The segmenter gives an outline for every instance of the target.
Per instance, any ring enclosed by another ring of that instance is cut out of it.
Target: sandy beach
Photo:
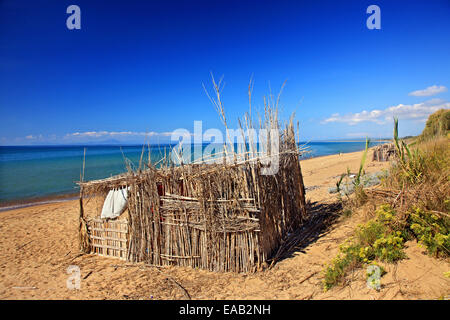
[[[443,276],[450,268],[448,261],[431,258],[414,241],[406,242],[406,252],[408,259],[386,266],[387,273],[382,279],[382,287],[380,292],[367,288],[364,269],[351,275],[351,282],[324,292],[321,284],[323,266],[337,253],[339,244],[352,234],[354,227],[360,222],[357,216],[347,219],[339,219],[329,231],[292,256],[279,262],[271,269],[250,274],[218,273],[179,267],[156,268],[139,264],[132,265],[123,261],[91,255],[80,254],[78,247],[78,200],[71,200],[63,202],[44,204],[0,212],[0,227],[3,237],[0,243],[0,299],[186,299],[186,292],[179,287],[184,287],[192,299],[436,299],[450,294],[450,279]],[[358,169],[362,152],[307,159],[301,162],[304,179],[307,190],[307,201],[318,204],[326,204],[335,200],[337,196],[328,194],[328,188],[334,186],[339,175],[346,172],[348,167],[353,173]],[[67,269],[71,265],[77,265],[81,271],[81,290],[68,290],[66,283],[68,278]],[[368,161],[365,168],[367,173],[379,171],[388,167],[388,163]]]

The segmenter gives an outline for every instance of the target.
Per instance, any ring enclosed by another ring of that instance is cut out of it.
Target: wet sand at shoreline
[[[38,205],[42,205],[46,204],[63,202],[77,199],[79,197],[79,193],[70,193],[68,194],[62,194],[46,196],[27,199],[14,200],[2,202],[0,205],[0,212],[5,211],[24,208]]]

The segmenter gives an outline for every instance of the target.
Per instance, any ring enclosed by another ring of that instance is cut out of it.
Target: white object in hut
[[[105,199],[102,210],[101,214],[101,218],[105,218],[112,219],[118,217],[125,209],[127,205],[128,188],[122,188],[124,189],[110,190]]]

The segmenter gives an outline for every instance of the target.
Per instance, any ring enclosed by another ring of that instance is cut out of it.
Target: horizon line
[[[62,147],[64,146],[77,147],[108,146],[146,146],[146,145],[153,146],[173,146],[178,144],[174,142],[172,143],[132,143],[134,142],[126,143],[119,143],[121,142],[113,143],[97,143],[88,143],[84,144],[80,143],[58,144],[60,143],[48,144],[26,144],[18,145],[10,144],[12,145],[6,144],[4,145],[0,144],[0,147]],[[298,141],[297,143],[322,142],[364,142],[366,138],[362,137],[361,138],[343,139],[338,138],[336,139],[315,139]],[[391,141],[393,138],[369,138],[372,142]],[[222,145],[225,143],[213,143],[209,142],[197,143],[192,142],[191,145],[206,145],[213,144]],[[400,139],[410,138],[410,136],[405,136]]]

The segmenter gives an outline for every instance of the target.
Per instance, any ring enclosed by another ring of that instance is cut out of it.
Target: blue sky
[[[74,0],[36,1],[4,0],[0,2],[0,144],[5,145],[97,142],[114,139],[123,142],[142,142],[146,133],[151,133],[151,142],[166,142],[170,132],[178,128],[185,128],[191,131],[195,120],[203,120],[203,128],[223,128],[214,108],[203,90],[202,82],[210,89],[210,71],[217,77],[224,76],[223,101],[231,127],[237,127],[236,119],[248,110],[247,86],[252,74],[254,81],[253,101],[255,109],[263,110],[263,96],[271,91],[276,94],[283,82],[287,80],[281,99],[282,117],[286,119],[294,110],[300,123],[300,140],[348,139],[364,137],[392,136],[392,115],[400,117],[400,134],[405,135],[420,134],[428,115],[439,108],[450,108],[450,58],[450,1],[244,1],[88,1]],[[73,3],[81,8],[81,30],[69,30],[66,26],[66,8]],[[381,30],[368,30],[366,8],[374,3],[381,8]]]

